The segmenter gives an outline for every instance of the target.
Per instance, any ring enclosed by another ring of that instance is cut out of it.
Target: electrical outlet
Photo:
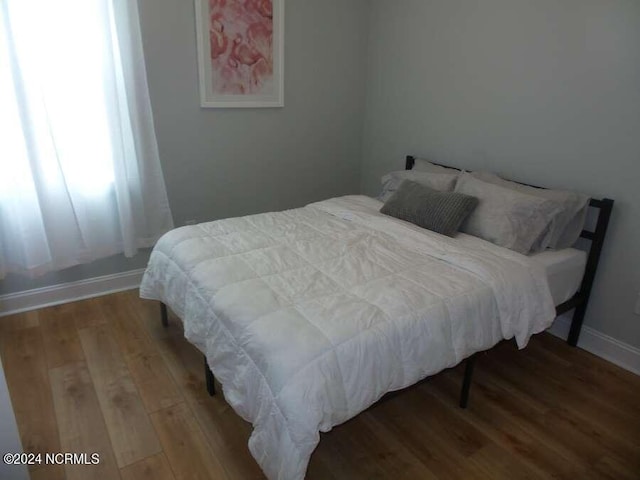
[[[640,294],[639,292],[638,296],[634,310],[634,313],[638,315],[640,315]]]

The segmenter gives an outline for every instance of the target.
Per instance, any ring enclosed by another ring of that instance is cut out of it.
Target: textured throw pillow
[[[479,201],[479,205],[462,226],[461,231],[487,240],[497,245],[505,247],[526,255],[530,252],[534,242],[546,233],[550,228],[552,220],[559,212],[561,208],[557,202],[527,194],[480,180],[465,172],[461,174],[456,185],[455,191],[461,193],[477,197]]]
[[[451,192],[440,192],[421,184],[406,179],[381,209],[381,213],[407,221],[419,226],[444,235],[453,236],[470,213],[474,210],[478,203],[476,198],[463,194]]]
[[[532,251],[541,251],[547,248],[559,249],[571,247],[578,238],[584,226],[589,202],[589,197],[583,194],[569,191],[536,188],[524,185],[504,179],[492,173],[484,172],[474,172],[470,175],[483,181],[508,188],[519,192],[554,201],[559,205],[560,210],[552,221],[547,235],[542,237],[534,243]]]
[[[451,173],[431,173],[412,170],[403,170],[389,173],[381,178],[382,187],[382,191],[378,198],[380,201],[385,202],[396,192],[401,184],[406,180],[410,180],[429,187],[438,191],[452,191],[455,185],[459,172]]]

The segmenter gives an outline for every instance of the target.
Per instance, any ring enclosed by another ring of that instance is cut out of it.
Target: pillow
[[[549,232],[545,237],[538,240],[539,243],[533,246],[533,251],[541,251],[547,248],[559,249],[571,247],[579,237],[584,225],[588,209],[589,197],[585,195],[569,191],[535,188],[506,180],[492,173],[484,172],[475,172],[470,175],[483,181],[508,188],[516,191],[557,202],[561,209],[551,222]]]
[[[476,198],[459,193],[449,192],[440,192],[421,184],[406,179],[381,209],[381,213],[410,222],[423,228],[448,236],[453,236],[459,229],[462,223],[475,208],[479,202]]]
[[[479,205],[462,226],[461,231],[487,240],[497,245],[505,247],[526,255],[530,252],[535,241],[548,232],[553,218],[560,212],[560,206],[554,201],[523,193],[507,188],[480,180],[465,172],[460,175],[456,185],[455,192],[478,197]]]
[[[446,167],[434,164],[427,160],[419,158],[415,158],[415,162],[412,170],[433,173],[438,173],[459,174],[460,170],[453,168]]]
[[[438,191],[452,191],[455,185],[459,172],[454,173],[432,173],[409,170],[402,170],[389,173],[381,178],[382,187],[382,191],[378,198],[381,201],[386,202],[398,189],[401,183],[405,180],[411,180],[431,188]]]

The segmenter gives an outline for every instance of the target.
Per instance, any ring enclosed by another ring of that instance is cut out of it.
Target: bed
[[[254,425],[248,448],[269,479],[302,479],[319,435],[357,415],[390,392],[400,390],[442,370],[467,360],[460,405],[466,407],[475,354],[511,338],[523,349],[531,335],[547,329],[557,314],[576,308],[569,341],[575,345],[590,292],[612,204],[610,200],[591,201],[599,211],[596,231],[582,233],[592,244],[588,254],[577,250],[527,257],[469,235],[448,238],[379,212],[382,202],[363,196],[347,196],[315,203],[299,209],[228,219],[173,230],[160,239],[153,251],[140,288],[141,297],[161,301],[163,323],[169,306],[184,323],[185,337],[204,354],[208,388],[213,394],[213,375],[220,381],[226,399],[236,412]],[[413,166],[413,157],[407,157],[407,170]]]

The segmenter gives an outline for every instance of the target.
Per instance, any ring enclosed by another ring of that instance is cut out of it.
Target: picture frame
[[[265,108],[284,107],[284,0],[195,0],[196,26],[200,103],[202,108]]]

